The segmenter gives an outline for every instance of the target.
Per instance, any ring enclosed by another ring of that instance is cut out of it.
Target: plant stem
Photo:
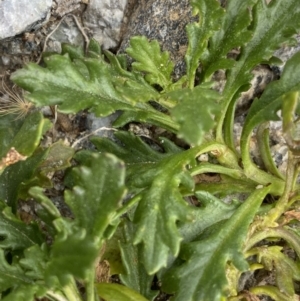
[[[63,289],[63,291],[66,296],[68,301],[82,301],[82,299],[79,292],[78,291],[75,281],[73,277],[69,277],[69,284],[64,286]]]
[[[125,204],[116,212],[115,219],[117,219],[124,214],[129,211],[129,209],[133,206],[138,202],[139,202],[142,197],[142,196],[140,193],[136,195]]]
[[[218,161],[224,166],[229,167],[232,169],[238,170],[240,169],[242,171],[238,165],[236,156],[227,146],[221,143],[211,142],[202,145],[189,150],[194,153],[194,157],[197,157],[204,153],[210,153],[217,157]],[[268,185],[272,184],[271,188],[270,193],[276,195],[282,195],[284,188],[284,181],[259,169],[259,168],[250,161],[249,160],[248,169],[244,168],[243,174],[243,178],[246,178],[260,185]]]
[[[264,122],[258,127],[256,135],[259,151],[263,162],[266,169],[272,174],[283,180],[284,180],[284,175],[280,173],[274,162],[273,158],[272,157],[269,142],[269,122]]]
[[[52,291],[47,291],[47,295],[46,293],[47,298],[52,299],[50,300],[61,301],[68,301],[62,294]]]
[[[293,198],[291,199],[290,200],[287,206],[289,209],[293,204],[293,203],[299,200],[300,198],[299,191],[297,191],[297,192]]]
[[[282,227],[278,227],[276,228],[267,228],[255,234],[248,240],[245,251],[247,251],[251,248],[256,244],[261,241],[268,238],[281,238],[287,241],[292,247],[295,250],[299,257],[300,257],[300,245],[299,236],[292,232],[287,230]]]
[[[278,301],[291,301],[291,296],[288,296],[281,292],[279,290],[277,287],[275,287],[268,285],[264,285],[266,286],[258,286],[250,288],[250,292],[256,295],[266,295],[272,298],[273,300]]]
[[[283,194],[279,199],[276,204],[276,205],[269,213],[266,217],[264,221],[264,225],[268,227],[276,222],[279,217],[286,211],[289,201],[291,192],[293,191],[295,183],[295,176],[297,175],[296,170],[297,166],[296,166],[293,154],[290,150],[288,156],[288,163],[286,173],[286,178],[284,190]]]
[[[92,270],[90,274],[89,273],[89,278],[87,282],[86,289],[87,301],[96,301],[95,298],[95,290],[94,286],[95,278],[95,274],[93,270]]]
[[[241,179],[246,178],[241,170],[233,169],[218,165],[214,164],[207,163],[203,163],[198,166],[190,170],[191,176],[193,176],[204,173],[215,173],[224,174],[236,179]]]

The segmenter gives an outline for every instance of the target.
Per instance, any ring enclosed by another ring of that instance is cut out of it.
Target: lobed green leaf
[[[153,281],[153,276],[148,275],[142,263],[141,245],[135,246],[132,243],[132,238],[135,234],[136,230],[136,226],[129,220],[125,220],[122,226],[122,232],[123,236],[121,242],[120,240],[120,245],[122,260],[125,269],[125,273],[120,273],[120,278],[123,284],[132,289],[138,292],[149,300],[153,300],[158,295],[158,291],[154,291],[150,289]]]
[[[226,275],[226,264],[230,262],[241,271],[247,270],[248,265],[242,254],[242,249],[245,237],[249,226],[261,203],[270,189],[267,187],[253,192],[248,198],[224,224],[223,222],[219,229],[202,240],[183,245],[180,255],[186,262],[178,267],[171,268],[163,277],[163,290],[169,293],[175,293],[174,301],[190,301],[194,300],[209,301],[218,301],[222,298],[226,297],[227,282]]]
[[[2,292],[10,288],[16,287],[20,285],[34,284],[32,277],[26,276],[22,268],[16,263],[9,264],[6,259],[5,256],[4,252],[1,248],[0,251],[0,275],[1,273],[0,282],[0,291]]]
[[[49,261],[48,260],[44,278],[50,283],[57,277],[64,286],[67,276],[70,275],[76,279],[87,280],[96,263],[97,256],[99,255],[99,246],[95,243],[90,235],[84,231],[76,230],[74,228],[73,233],[65,235],[65,234],[57,236],[55,241],[52,246]]]
[[[206,50],[200,58],[202,70],[201,77],[206,81],[210,79],[211,75],[216,71],[220,69],[229,69],[233,67],[235,63],[233,59],[228,58],[228,53],[234,49],[244,45],[251,39],[252,35],[251,31],[249,31],[248,27],[251,23],[251,8],[258,0],[248,0],[244,1],[234,0],[228,0],[225,7],[225,12],[218,21],[219,27],[214,33],[209,40]]]
[[[116,210],[120,207],[122,199],[125,193],[125,188],[124,184],[125,176],[125,171],[123,163],[113,155],[107,154],[102,154],[90,153],[87,159],[82,166],[72,169],[72,176],[74,180],[74,185],[71,191],[65,191],[65,200],[75,216],[77,225],[86,231],[93,241],[100,242],[103,238],[103,234],[114,218]]]
[[[192,90],[188,89],[184,89],[177,91],[171,92],[166,95],[175,100],[179,103],[171,110],[171,116],[180,126],[178,134],[178,138],[183,138],[189,145],[200,145],[203,139],[203,136],[211,130],[215,125],[215,116],[219,115],[221,107],[217,103],[221,96],[216,92],[205,86],[198,86]]]
[[[1,141],[0,152],[0,158],[5,157],[8,151],[13,147],[23,156],[30,156],[35,150],[40,142],[45,124],[45,120],[40,112],[34,112],[27,116],[25,120],[15,120],[13,115],[1,116],[0,121],[0,137]]]
[[[20,266],[24,269],[26,275],[32,277],[32,279],[43,280],[44,280],[44,273],[46,269],[47,261],[49,260],[48,255],[48,251],[47,247],[44,243],[42,246],[34,245],[24,250],[24,258],[22,258],[19,262]]]
[[[285,1],[280,1],[278,0],[272,1],[267,5],[265,1],[259,0],[253,8],[253,20],[250,29],[253,32],[251,40],[244,46],[242,48],[240,56],[228,75],[225,90],[225,94],[230,93],[232,96],[239,88],[248,83],[251,77],[251,70],[258,64],[269,60],[272,56],[274,51],[277,49],[300,29],[300,9],[297,0]]]
[[[226,74],[227,79],[223,94],[224,96],[223,107],[223,112],[218,127],[218,140],[222,139],[221,136],[221,129],[226,114],[225,127],[225,141],[233,148],[233,122],[235,103],[240,93],[247,89],[253,76],[251,72],[256,65],[267,62],[271,59],[275,50],[279,48],[283,43],[290,42],[291,37],[296,34],[300,27],[300,9],[297,0],[285,1],[274,0],[268,4],[263,0],[259,0],[254,6],[252,10],[252,22],[248,29],[253,33],[251,39],[240,49],[240,53],[233,67]]]
[[[291,92],[300,90],[300,53],[296,53],[286,64],[283,71],[280,79],[269,84],[260,98],[255,100],[250,108],[247,116],[245,122],[242,133],[241,140],[241,145],[242,155],[244,162],[248,162],[250,160],[249,153],[249,141],[252,130],[258,125],[264,122],[272,120],[276,121],[280,119],[277,114],[278,110],[281,108],[284,95]]]
[[[140,180],[145,183],[150,183],[149,187],[141,193],[142,197],[134,214],[134,222],[137,226],[137,231],[134,240],[134,244],[143,243],[143,262],[148,273],[153,274],[166,265],[169,254],[177,256],[182,238],[178,230],[177,225],[177,221],[184,221],[189,219],[191,209],[185,201],[178,188],[181,185],[186,186],[192,189],[194,182],[185,168],[191,159],[187,157],[185,153],[172,156],[161,161],[156,169],[143,175]]]
[[[25,285],[21,285],[4,297],[0,300],[7,301],[17,301],[15,300],[22,301],[35,301],[37,292],[41,291],[42,290],[39,285],[36,285],[32,283],[33,284]],[[41,294],[41,298],[43,295],[45,294]]]
[[[92,111],[99,116],[108,115],[118,109],[126,109],[129,105],[113,87],[109,65],[103,61],[98,59],[87,58],[81,60],[81,64],[72,61],[68,55],[59,55],[55,54],[45,58],[46,69],[34,64],[30,64],[12,74],[11,79],[23,88],[31,92],[28,96],[28,99],[39,106],[60,104],[59,110],[66,113],[73,113],[88,108],[93,107]],[[83,75],[82,67],[85,71]]]
[[[8,205],[13,207],[14,211],[16,208],[16,203],[20,191],[26,184],[31,182],[36,175],[37,170],[39,166],[46,157],[48,150],[43,151],[38,151],[33,155],[24,161],[20,161],[13,165],[7,167],[4,171],[0,176],[0,199],[4,200]]]
[[[222,8],[217,0],[192,0],[191,2],[193,9],[194,15],[199,14],[199,21],[194,23],[188,24],[186,28],[189,41],[187,51],[185,57],[187,68],[187,75],[190,89],[194,87],[194,82],[196,71],[199,65],[199,61],[204,52],[206,51],[209,39],[214,33],[216,31],[221,28],[221,21],[224,14],[224,9]]]
[[[142,36],[137,36],[130,39],[130,47],[125,50],[135,61],[132,65],[133,69],[139,71],[146,72],[145,78],[151,85],[156,84],[160,86],[165,90],[172,82],[171,76],[174,66],[174,64],[170,61],[169,52],[161,52],[159,44],[157,41],[153,41],[149,42],[146,37]]]
[[[129,188],[138,187],[144,187],[152,181],[149,175],[154,173],[158,163],[163,159],[168,157],[175,153],[181,152],[182,150],[176,146],[166,138],[162,139],[160,146],[164,148],[167,151],[164,153],[156,151],[147,144],[140,138],[129,132],[119,131],[114,134],[117,139],[121,142],[121,146],[107,138],[93,137],[92,136],[91,141],[99,151],[112,153],[122,160],[123,160],[126,166],[126,183]],[[78,160],[81,154],[77,153],[76,158]],[[147,178],[150,178],[148,181]]]
[[[184,242],[189,242],[194,240],[201,235],[204,230],[217,223],[223,220],[228,220],[237,209],[239,205],[237,202],[233,202],[230,204],[225,204],[225,203],[208,192],[203,190],[204,191],[197,191],[195,194],[201,203],[201,208],[194,208],[191,214],[191,221],[184,223],[179,222],[178,226]]]
[[[41,233],[37,224],[31,224],[27,225],[19,219],[11,212],[11,208],[7,206],[3,203],[0,203],[1,210],[0,215],[0,248],[7,250],[22,250],[34,245],[42,243],[44,239],[43,235]]]

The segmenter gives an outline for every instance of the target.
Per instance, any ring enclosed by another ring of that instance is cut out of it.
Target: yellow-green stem
[[[264,225],[268,227],[269,226],[273,225],[278,219],[287,209],[289,203],[290,195],[293,190],[295,185],[295,181],[296,169],[294,157],[291,151],[289,151],[288,156],[288,163],[286,173],[286,178],[284,190],[283,194],[279,199],[277,202],[276,206],[272,209],[271,209],[269,213],[264,220]]]

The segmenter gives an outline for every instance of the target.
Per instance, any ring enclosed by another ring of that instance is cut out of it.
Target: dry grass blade
[[[16,90],[15,86],[11,89],[6,85],[4,80],[4,76],[3,75],[2,82],[2,92],[3,96],[0,97],[0,116],[11,114],[16,115],[16,119],[20,119],[26,116],[33,106],[33,104],[25,99],[24,95],[20,95]]]

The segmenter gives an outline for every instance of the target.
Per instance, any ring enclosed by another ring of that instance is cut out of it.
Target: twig
[[[118,131],[117,129],[113,128],[101,127],[90,133],[81,138],[77,139],[71,146],[72,148],[76,148],[74,147],[83,140],[87,139],[88,137],[93,135],[100,131],[106,130],[117,131]]]
[[[89,39],[79,21],[78,22],[78,18],[73,14],[67,14],[62,18],[56,26],[46,37],[44,43],[42,52],[39,57],[37,61],[37,64],[39,64],[42,58],[43,53],[46,51],[47,45],[49,39],[55,32],[59,27],[66,17],[71,16],[72,16],[76,25],[80,31],[84,38],[86,45],[86,47],[89,43]]]

